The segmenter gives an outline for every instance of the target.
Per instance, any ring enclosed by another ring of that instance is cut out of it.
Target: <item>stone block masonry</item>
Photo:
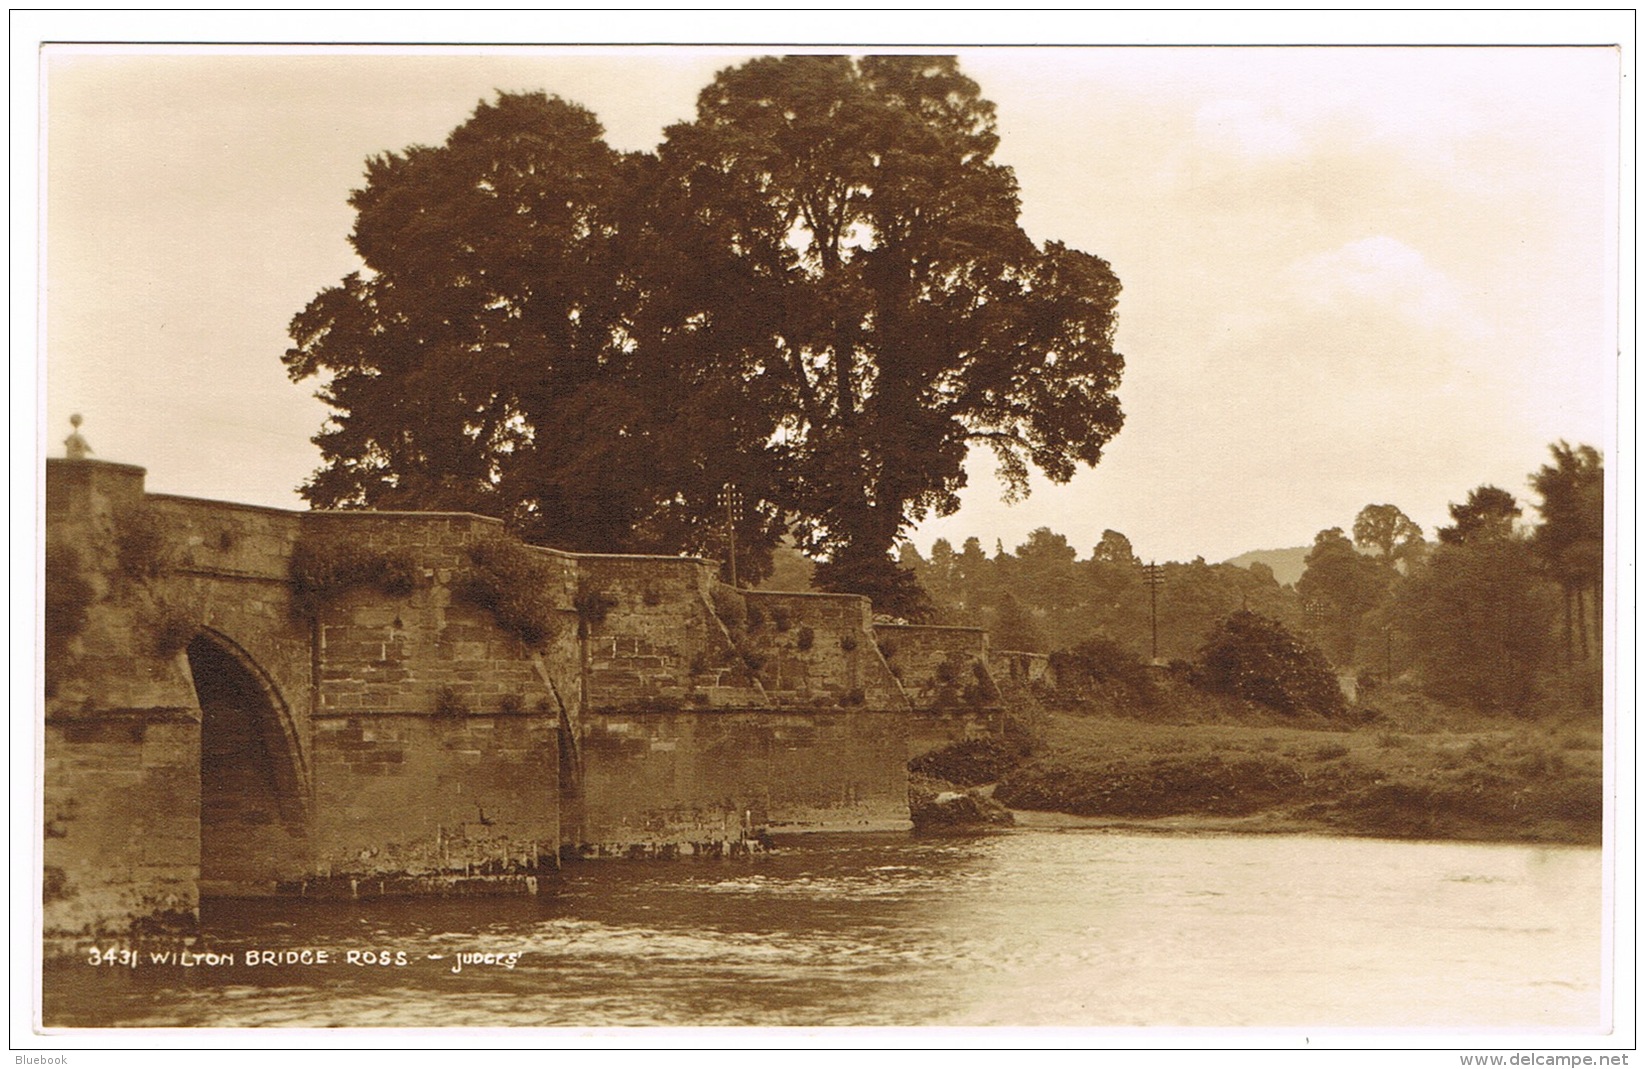
[[[692,707],[763,707],[768,703],[764,691],[738,655],[734,637],[715,604],[729,595],[714,577],[715,567],[709,562],[686,558],[585,555],[577,557],[579,595],[585,609],[578,619],[585,654],[583,684],[589,709],[671,710]]]
[[[44,865],[42,895],[47,938],[93,937],[113,932],[186,926],[197,909],[199,872],[199,742],[197,718],[186,711],[157,709],[77,718],[59,717],[44,725],[43,814]]]
[[[1056,680],[1047,654],[1017,651],[990,651],[990,663],[1003,681],[1019,686],[1039,686],[1054,687]]]
[[[874,626],[865,598],[741,591],[720,584],[714,563],[687,558],[571,554],[515,544],[501,568],[525,568],[530,588],[475,593],[479,563],[506,535],[497,520],[460,514],[288,511],[144,493],[142,468],[80,459],[47,462],[44,903],[47,936],[71,939],[190,919],[202,893],[314,895],[532,893],[562,855],[678,853],[677,844],[738,841],[765,828],[862,828],[906,821],[906,759],[923,748],[990,730],[1000,716],[981,631]],[[526,628],[499,603],[519,593],[534,611]],[[318,568],[298,593],[293,567]],[[335,555],[312,563],[316,545]]]
[[[836,710],[710,710],[671,712],[594,713],[587,716],[585,802],[589,844],[605,848],[621,843],[672,844],[735,839],[755,830],[848,830],[897,826],[907,820],[907,717],[886,711]]]
[[[466,876],[515,873],[532,874],[555,867],[559,849],[557,720],[531,714],[439,716],[383,714],[316,718],[315,834],[319,845],[311,873],[321,877]]]
[[[909,699],[878,647],[869,604],[861,597],[823,594],[747,592],[746,599],[747,642],[759,665],[759,676],[773,703],[783,708],[850,707],[905,712]]]
[[[578,846],[603,854],[623,854],[623,844],[678,845],[737,838],[756,828],[881,827],[906,821],[907,701],[874,645],[868,601],[856,596],[744,592],[721,585],[708,561],[582,555],[578,559],[584,603],[597,599],[602,613],[583,621],[587,658],[581,732],[584,777]]]
[[[911,706],[908,756],[912,758],[946,744],[967,739],[998,735],[1003,729],[1005,712],[1002,694],[991,667],[987,632],[979,628],[879,624],[874,628],[879,649],[908,696]]]

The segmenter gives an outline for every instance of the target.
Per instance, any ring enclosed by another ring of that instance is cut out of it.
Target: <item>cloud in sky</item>
[[[1337,248],[1296,261],[1287,271],[1289,286],[1299,300],[1320,309],[1371,304],[1430,328],[1444,325],[1453,330],[1475,334],[1484,332],[1484,324],[1468,309],[1455,281],[1429,264],[1422,254],[1394,237],[1378,235],[1347,243]]]

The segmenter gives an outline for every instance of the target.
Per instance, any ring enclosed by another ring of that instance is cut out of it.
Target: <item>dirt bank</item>
[[[1061,713],[1044,718],[1037,752],[1001,776],[993,794],[1027,827],[1065,826],[1071,816],[1090,826],[1169,832],[1314,833],[1403,838],[1593,844],[1601,841],[1603,802],[1601,737],[1597,725],[1483,722],[1401,725],[1172,724]]]

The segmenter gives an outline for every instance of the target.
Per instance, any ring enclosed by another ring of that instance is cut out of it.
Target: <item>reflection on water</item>
[[[567,870],[556,889],[535,899],[423,900],[351,904],[208,902],[203,948],[234,956],[232,966],[114,966],[56,965],[45,974],[47,1026],[434,1026],[809,1025],[1318,1026],[1595,1029],[1600,1026],[1601,854],[1591,849],[1280,837],[1184,837],[1078,831],[1023,830],[980,838],[922,840],[900,835],[797,836],[775,854],[749,860],[587,864]],[[248,965],[249,951],[325,950],[326,964]]]

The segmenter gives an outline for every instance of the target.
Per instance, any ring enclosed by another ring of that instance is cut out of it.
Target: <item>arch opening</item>
[[[278,695],[233,648],[208,633],[201,633],[187,646],[187,656],[201,710],[200,883],[202,895],[271,894],[277,881],[300,877],[307,870],[306,798],[297,759],[283,725]]]

